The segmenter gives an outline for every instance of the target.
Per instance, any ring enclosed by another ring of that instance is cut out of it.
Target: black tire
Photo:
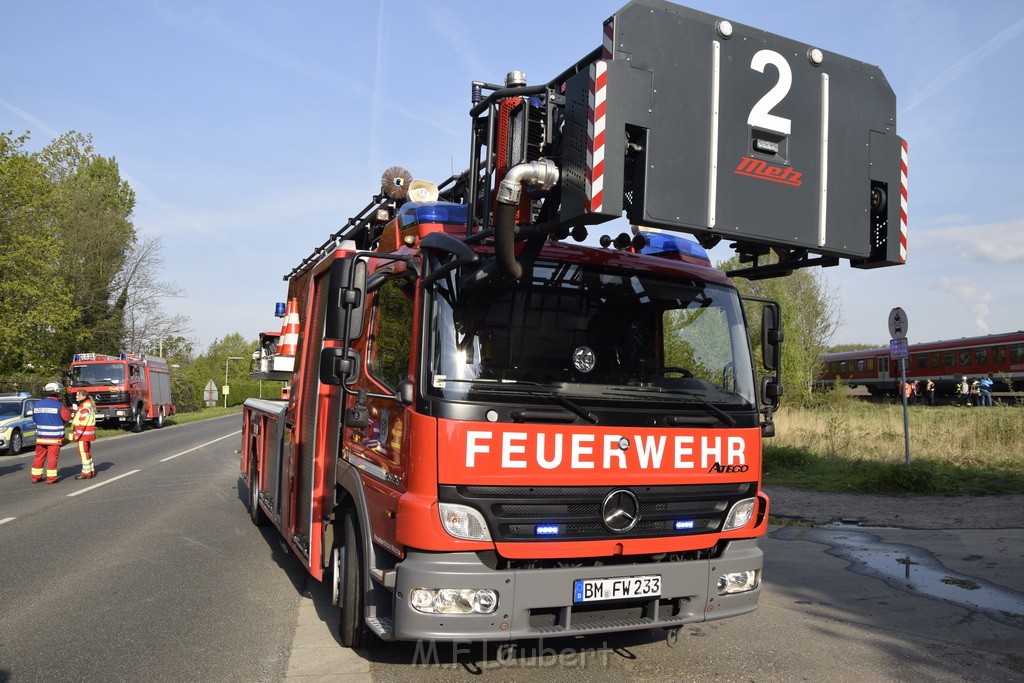
[[[249,492],[247,501],[250,520],[256,526],[264,526],[267,522],[267,518],[259,504],[258,475],[258,470],[254,459],[250,462],[249,473]]]
[[[376,636],[364,621],[364,590],[363,553],[355,513],[350,509],[345,512],[342,520],[343,530],[343,545],[336,545],[332,553],[332,570],[333,592],[340,609],[339,637],[342,645],[351,648],[368,647],[376,641]]]
[[[163,406],[158,411],[158,415],[154,425],[158,429],[164,427],[164,420],[165,416]]]
[[[143,428],[143,422],[141,406],[138,406],[133,412],[132,421],[130,427],[131,431],[135,433],[141,432]]]
[[[12,433],[8,451],[9,455],[18,455],[21,451],[23,447],[23,440],[21,432],[16,428]]]

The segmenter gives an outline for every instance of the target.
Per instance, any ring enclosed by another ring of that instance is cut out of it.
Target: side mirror
[[[319,378],[321,383],[331,385],[351,384],[357,376],[359,367],[359,357],[355,351],[340,347],[328,347],[321,350],[319,362]]]
[[[764,405],[770,406],[772,411],[777,411],[780,405],[780,400],[783,393],[783,387],[779,383],[777,377],[771,376],[766,376],[761,378],[761,400]]]
[[[414,402],[415,398],[415,388],[413,383],[407,380],[399,383],[397,393],[397,398],[403,405],[408,406]]]
[[[366,260],[353,256],[337,259],[331,264],[324,335],[324,339],[346,341],[358,336],[362,328],[366,282]]]
[[[766,370],[777,371],[781,364],[781,346],[783,339],[783,335],[781,327],[781,311],[779,305],[773,302],[764,304],[762,311],[762,318],[761,341],[763,366]]]

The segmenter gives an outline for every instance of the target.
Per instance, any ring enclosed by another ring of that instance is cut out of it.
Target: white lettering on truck
[[[466,435],[465,468],[478,468],[478,459],[498,458],[501,469],[527,469],[532,459],[541,469],[554,470],[567,462],[570,469],[595,469],[599,464],[604,470],[660,469],[665,459],[669,436],[663,435],[634,435],[625,439],[631,446],[624,450],[621,444],[623,436],[615,434],[604,435],[600,440],[595,434],[576,433],[570,434],[567,445],[563,434],[512,432],[468,431]],[[745,439],[737,435],[701,435],[699,439],[692,435],[677,435],[672,438],[670,461],[674,469],[687,470],[698,468],[705,471],[715,465],[741,466],[746,464]]]

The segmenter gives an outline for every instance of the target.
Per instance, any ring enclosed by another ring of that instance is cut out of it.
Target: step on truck
[[[172,401],[169,368],[167,362],[160,357],[122,353],[117,356],[93,353],[76,353],[65,377],[66,402],[73,403],[77,390],[83,389],[89,392],[96,406],[97,426],[108,428],[122,426],[140,433],[147,422],[158,428],[162,427],[166,418],[176,414],[176,404]]]
[[[734,22],[658,0],[635,0],[605,21],[602,45],[548,82],[532,86],[516,71],[502,84],[472,83],[469,169],[436,186],[392,166],[370,204],[285,276],[294,344],[262,344],[256,377],[291,381],[289,399],[246,401],[240,463],[253,523],[272,523],[312,576],[328,584],[340,613],[340,641],[347,647],[392,640],[501,641],[678,626],[750,613],[757,608],[764,567],[757,540],[768,529],[769,499],[762,490],[762,438],[772,436],[779,401],[780,311],[774,302],[758,301],[747,312],[731,278],[780,277],[798,268],[839,264],[868,269],[906,261],[905,144],[895,133],[895,97],[879,68]],[[727,274],[713,268],[706,250],[724,240],[739,254],[742,268]],[[624,216],[626,228],[616,237],[591,229]],[[747,316],[759,326],[751,342]]]

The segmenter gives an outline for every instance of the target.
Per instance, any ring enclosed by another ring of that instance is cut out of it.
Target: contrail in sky
[[[905,114],[940,91],[978,63],[1018,36],[1024,29],[1024,17],[1023,17],[962,59],[945,70],[934,79],[920,92],[914,96],[904,110]]]
[[[0,98],[0,105],[6,108],[15,115],[24,120],[36,129],[51,138],[57,138],[60,134],[45,123],[29,113]]]

